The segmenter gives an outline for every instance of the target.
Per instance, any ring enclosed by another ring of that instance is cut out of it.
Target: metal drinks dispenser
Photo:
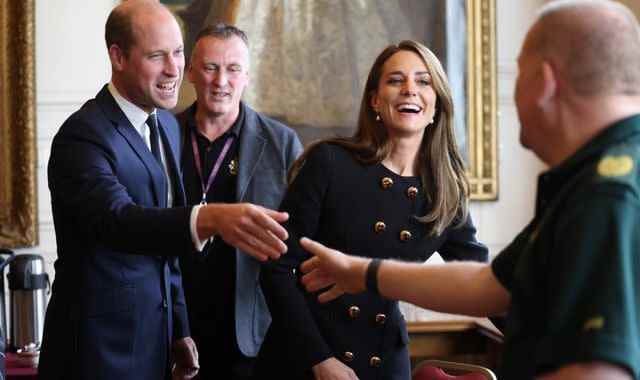
[[[14,254],[11,250],[0,248],[0,339],[2,339],[0,352],[4,352],[4,348],[6,344],[6,338],[8,337],[7,324],[7,316],[5,304],[5,291],[4,272],[4,268],[14,259]]]
[[[10,313],[11,330],[10,339],[11,351],[39,349],[42,341],[46,303],[47,290],[49,286],[49,279],[44,270],[44,260],[42,256],[33,254],[16,255],[9,265]]]

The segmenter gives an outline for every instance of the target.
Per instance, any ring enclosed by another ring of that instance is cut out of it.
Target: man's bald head
[[[607,0],[559,0],[543,6],[539,12],[538,19],[529,34],[526,48],[553,64],[567,83],[577,94],[585,96],[602,95],[640,95],[640,30],[637,20],[631,11],[622,4]]]
[[[130,48],[135,42],[135,27],[141,17],[156,15],[161,15],[173,18],[173,16],[168,9],[157,0],[128,0],[124,1],[113,9],[108,17],[105,27],[105,39],[108,50],[112,45],[116,45],[127,55]]]

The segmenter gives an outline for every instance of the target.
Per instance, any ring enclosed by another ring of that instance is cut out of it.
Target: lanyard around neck
[[[206,196],[211,186],[230,147],[234,139],[234,135],[230,135],[226,140],[222,150],[217,158],[214,166],[209,175],[207,182],[205,185],[199,150],[195,133],[192,129],[191,134],[191,139],[196,170],[200,180],[202,193],[201,204],[206,204]]]

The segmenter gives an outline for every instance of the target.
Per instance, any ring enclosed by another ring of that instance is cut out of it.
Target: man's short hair
[[[210,25],[201,30],[197,35],[194,43],[196,43],[201,39],[207,37],[212,37],[224,40],[228,39],[234,36],[238,37],[244,42],[247,47],[249,46],[248,38],[245,32],[235,26],[227,24],[222,22],[218,22],[218,23]]]
[[[546,59],[552,57],[558,60],[564,77],[574,91],[582,95],[640,95],[640,29],[637,19],[629,9],[618,2],[607,0],[561,0],[549,3],[541,8],[539,14],[536,40],[532,47]]]
[[[112,10],[107,19],[105,27],[105,39],[108,50],[113,45],[117,45],[127,56],[130,49],[135,43],[133,19],[137,12],[144,12],[146,13],[159,10],[171,13],[168,8],[156,0],[139,0],[137,1],[130,1],[123,2]]]
[[[133,18],[132,12],[123,11],[122,9],[116,8],[109,15],[105,27],[105,39],[108,50],[112,45],[116,45],[127,55],[129,50],[134,42],[132,17]]]

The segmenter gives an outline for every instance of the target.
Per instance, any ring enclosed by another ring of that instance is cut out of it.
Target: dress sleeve
[[[535,366],[538,371],[561,367],[575,362],[604,361],[627,368],[637,379],[640,371],[640,313],[637,306],[640,296],[640,235],[637,230],[640,220],[640,202],[631,189],[622,184],[601,184],[589,192],[588,207],[582,202],[558,222],[550,258],[554,263],[547,265],[548,272],[539,285],[544,287],[544,296],[548,306],[543,317],[549,322],[533,357],[539,359]]]
[[[476,229],[473,223],[470,214],[462,225],[449,227],[446,232],[446,239],[442,246],[437,250],[445,261],[461,261],[466,260],[487,262],[488,258],[488,248],[476,239]]]
[[[299,246],[299,239],[304,236],[315,238],[322,215],[324,198],[331,181],[331,152],[326,145],[319,145],[309,154],[304,165],[289,188],[280,209],[289,213],[290,219],[285,225],[289,233],[288,252],[278,260],[265,264],[261,273],[261,284],[273,319],[271,328],[278,331],[279,345],[285,346],[286,353],[281,353],[299,370],[308,370],[314,365],[332,356],[332,352],[320,333],[313,316],[307,304],[304,288],[299,284],[298,267],[309,255]]]

